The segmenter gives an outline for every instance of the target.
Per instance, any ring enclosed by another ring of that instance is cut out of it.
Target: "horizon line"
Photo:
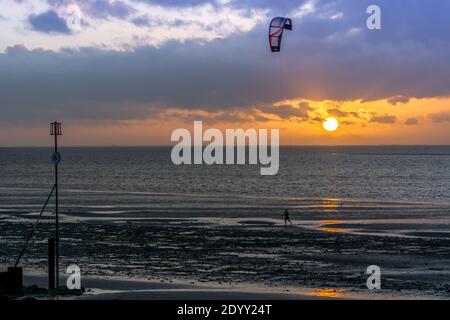
[[[450,147],[450,143],[448,144],[339,144],[335,145],[319,144],[300,144],[296,145],[292,144],[280,144],[279,147]],[[59,145],[60,148],[106,148],[110,147],[125,148],[142,148],[149,147],[147,148],[158,147],[172,147],[177,144],[156,144],[154,145]],[[53,148],[53,145],[20,145],[16,146],[0,145],[0,148]],[[249,145],[233,145],[234,147],[241,146],[249,147]],[[251,145],[253,148],[259,145]],[[226,147],[228,145],[222,145],[222,147]],[[205,146],[209,144],[204,144],[201,146]]]

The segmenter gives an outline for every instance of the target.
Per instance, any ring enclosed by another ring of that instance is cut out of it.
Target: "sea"
[[[58,168],[61,265],[78,264],[85,275],[133,277],[165,281],[176,279],[224,283],[253,283],[272,286],[278,285],[348,291],[365,289],[366,269],[369,265],[379,265],[383,273],[383,287],[393,292],[408,292],[409,296],[450,297],[450,146],[365,146],[289,147],[280,147],[279,172],[275,176],[260,175],[260,165],[176,165],[171,162],[171,147],[60,147],[61,161]],[[0,148],[0,265],[12,265],[37,220],[54,183],[54,168],[51,157],[52,148]],[[47,263],[47,239],[55,236],[55,199],[53,195],[42,215],[38,226],[21,262],[24,266],[45,270]],[[284,220],[286,208],[291,222]]]
[[[165,195],[184,197],[224,197],[243,196],[259,198],[332,199],[450,203],[450,146],[342,146],[338,147],[280,147],[279,174],[272,176],[260,176],[260,165],[174,165],[171,160],[171,147],[60,147],[59,183],[62,198],[81,205],[87,203],[109,204],[108,195],[112,194],[112,201],[117,204],[133,205],[133,198],[117,197],[117,193]],[[21,199],[16,198],[29,192],[50,190],[54,181],[54,170],[51,160],[52,148],[0,148],[0,205],[20,203],[39,204],[43,197]],[[203,205],[208,206],[207,200]]]

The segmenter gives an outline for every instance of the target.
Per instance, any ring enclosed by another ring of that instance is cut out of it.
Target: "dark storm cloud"
[[[450,1],[435,1],[431,7],[422,1],[392,1],[379,1],[383,11],[383,30],[371,31],[365,29],[367,1],[318,2],[315,13],[306,16],[301,20],[294,20],[294,30],[284,35],[281,54],[270,54],[267,42],[267,23],[257,26],[251,32],[209,42],[170,42],[160,47],[141,47],[131,52],[106,51],[92,48],[54,52],[39,50],[29,51],[23,48],[11,49],[0,55],[0,99],[1,121],[41,121],[50,117],[78,119],[138,119],[155,114],[155,110],[169,108],[200,109],[215,112],[231,110],[235,108],[250,109],[254,106],[269,105],[284,99],[308,99],[365,100],[388,99],[394,97],[433,97],[450,95],[450,67],[448,60],[450,53],[450,20],[441,13],[450,11]],[[395,118],[378,116],[371,121],[394,124]],[[328,13],[343,12],[341,19],[328,19]],[[278,110],[283,117],[293,110]],[[428,17],[422,17],[421,12],[427,13]],[[119,14],[127,15],[126,10]]]
[[[51,10],[37,15],[32,15],[28,17],[28,21],[34,30],[41,32],[48,33],[55,33],[70,34],[71,32],[67,25],[66,21],[55,12]]]

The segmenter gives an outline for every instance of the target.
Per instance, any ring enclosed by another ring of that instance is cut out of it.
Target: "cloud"
[[[65,11],[63,10],[72,7],[70,6],[75,6],[81,10],[84,14],[94,18],[105,19],[111,17],[122,19],[129,17],[135,10],[131,6],[126,3],[127,0],[124,1],[120,0],[90,0],[84,1],[62,0],[47,0],[49,5],[56,10]]]
[[[311,103],[304,101],[302,101],[298,103],[298,107],[305,110],[310,111],[314,110],[313,106],[312,108],[310,104]]]
[[[55,11],[50,10],[40,14],[28,16],[28,21],[35,31],[52,34],[53,33],[66,34],[70,34],[71,32],[67,25],[66,21],[58,15]]]
[[[27,55],[30,51],[23,45],[19,45],[21,44],[9,47],[6,48],[6,53],[8,56]]]
[[[409,102],[410,100],[410,98],[409,97],[399,96],[394,96],[396,97],[392,97],[387,100],[388,102],[389,103],[393,105],[401,104],[405,104]]]
[[[245,113],[243,114],[239,112],[228,112],[226,113],[220,113],[212,117],[212,119],[216,122],[236,123],[253,122],[254,118]]]
[[[143,15],[132,19],[132,23],[138,26],[149,26],[150,24],[149,18],[147,16]]]
[[[88,3],[88,11],[93,17],[106,18],[110,16],[113,17],[122,19],[126,18],[132,14],[133,10],[132,8],[122,1],[95,0]]]
[[[415,118],[409,118],[405,121],[405,125],[412,126],[412,125],[416,125],[418,124],[418,120]]]
[[[404,0],[378,0],[377,4],[390,14],[383,14],[383,32],[372,32],[365,29],[366,10],[371,1],[367,0],[353,1],[299,0],[285,1],[263,0],[185,0],[85,0],[34,0],[32,5],[28,1],[4,0],[0,3],[0,12],[6,12],[15,18],[8,31],[13,32],[16,39],[29,47],[36,45],[36,39],[24,36],[21,20],[36,12],[36,8],[53,11],[61,17],[66,18],[68,6],[76,6],[80,8],[87,26],[68,41],[51,42],[53,50],[65,47],[77,48],[85,46],[105,47],[123,50],[132,50],[140,45],[158,45],[171,40],[184,41],[188,39],[201,39],[205,41],[227,37],[238,32],[247,32],[260,24],[265,26],[265,33],[271,17],[278,15],[289,16],[294,19],[294,29],[290,36],[290,44],[294,41],[308,46],[294,46],[306,50],[314,50],[318,53],[327,52],[315,47],[333,43],[344,50],[347,46],[346,42],[351,41],[354,49],[365,56],[371,52],[370,48],[359,47],[364,42],[371,43],[378,50],[398,49],[399,51],[416,52],[417,42],[432,47],[440,42],[448,44],[450,37],[450,23],[445,14],[450,8],[449,1],[435,1],[432,6],[426,6],[423,2],[415,1],[408,3],[408,11],[404,10]],[[392,61],[384,60],[394,64],[401,55],[390,55]],[[382,56],[373,54],[372,61],[379,62]],[[172,28],[177,21],[181,21],[180,28]],[[408,54],[407,59],[414,60],[414,55]],[[424,80],[430,71],[424,69]],[[16,44],[7,42],[4,47]],[[150,33],[149,26],[153,26]],[[411,25],[410,21],[416,22]]]
[[[396,116],[386,115],[379,115],[373,114],[370,120],[371,123],[390,124],[394,124],[397,122],[397,118]]]
[[[361,118],[360,114],[358,112],[352,111],[344,111],[340,109],[337,107],[329,109],[328,108],[327,113],[330,115],[336,117],[346,117]]]
[[[309,0],[305,2],[305,3],[294,9],[289,13],[289,17],[294,18],[302,18],[316,11],[316,1],[314,0]]]
[[[427,117],[433,121],[431,122],[437,123],[441,123],[450,122],[450,113],[439,113],[435,114],[432,114]]]
[[[328,109],[327,112],[332,116],[341,117],[345,117],[349,116],[349,112],[346,112],[341,110],[337,108],[331,108],[333,109]]]
[[[162,3],[123,0],[125,4],[137,11],[122,19],[114,18],[89,20],[90,27],[68,37],[51,37],[44,34],[21,32],[12,36],[14,44],[23,43],[28,47],[15,47],[4,41],[10,49],[0,55],[0,121],[45,121],[50,117],[74,119],[137,119],[153,115],[156,110],[174,108],[212,112],[227,112],[235,109],[250,110],[255,106],[271,106],[278,101],[293,100],[356,100],[367,101],[409,97],[421,98],[450,96],[450,65],[447,60],[450,55],[450,20],[442,13],[450,11],[450,1],[441,1],[429,6],[419,1],[410,3],[406,12],[402,0],[381,1],[380,5],[389,13],[383,20],[383,32],[371,32],[364,29],[351,37],[346,36],[348,31],[365,25],[366,0],[342,2],[316,1],[314,11],[294,21],[294,30],[284,37],[282,52],[276,55],[269,52],[267,40],[267,25],[272,14],[278,10],[285,14],[306,2],[302,1],[290,6],[272,1],[233,1],[228,4],[196,2],[194,6],[167,7]],[[306,116],[307,111],[298,106],[267,110],[267,116],[285,117]],[[143,16],[149,19],[150,26],[136,27],[131,20]],[[328,19],[322,13],[343,12],[341,19]],[[332,113],[345,112],[347,117],[358,117],[355,113],[329,107]],[[57,48],[53,51],[32,49],[40,47]],[[421,12],[428,13],[428,19],[421,16]],[[68,48],[60,48],[63,43],[69,43]],[[320,118],[311,112],[311,118]],[[5,8],[2,0],[0,9]]]
[[[120,52],[87,48],[76,50],[63,50],[59,52],[27,50],[24,46],[16,50],[23,52],[20,56],[12,54],[14,49],[0,56],[0,91],[0,107],[2,111],[2,120],[32,118],[36,121],[49,115],[82,119],[93,117],[108,119],[121,115],[126,119],[144,115],[146,108],[171,108],[202,109],[210,111],[266,105],[287,99],[322,100],[353,100],[368,96],[381,99],[394,96],[399,92],[411,91],[416,96],[436,96],[450,94],[449,87],[442,84],[450,82],[450,74],[446,63],[442,64],[432,79],[424,83],[420,78],[408,76],[407,71],[401,80],[384,61],[379,64],[367,61],[349,51],[344,54],[328,56],[318,59],[317,53],[292,49],[293,53],[302,52],[301,59],[288,52],[283,55],[283,59],[276,59],[266,51],[265,31],[256,28],[253,32],[204,44],[195,42],[170,42],[160,47],[140,47],[131,52]],[[293,116],[306,117],[305,109],[284,107],[274,111],[281,117]],[[411,64],[403,62],[402,68],[411,72],[431,64],[427,59]],[[347,60],[352,62],[352,68],[359,71],[349,76]],[[86,106],[84,112],[80,112],[80,106]],[[331,46],[329,51],[333,52],[336,48]]]
[[[213,4],[216,2],[213,0],[134,0],[137,2],[149,3],[162,5],[172,7],[189,7],[201,5],[206,3]],[[226,1],[221,1],[224,2]]]
[[[10,37],[19,43],[24,43],[28,48],[33,48],[37,42],[45,43],[48,48],[55,50],[86,47],[118,50],[119,51],[132,51],[139,46],[160,46],[170,41],[177,41],[182,42],[192,40],[207,42],[216,39],[225,38],[237,33],[250,31],[257,25],[265,22],[268,18],[268,10],[250,5],[245,6],[234,1],[189,1],[185,3],[174,1],[169,3],[162,1],[110,0],[88,0],[84,1],[70,0],[36,0],[36,5],[43,10],[50,10],[69,22],[69,29],[73,20],[77,21],[70,39],[49,40],[43,37],[30,37],[23,32],[23,27],[17,22],[7,30],[15,35]],[[19,5],[13,0],[0,1],[0,12],[7,9],[19,22],[25,13],[34,14],[35,10],[33,5],[23,3]],[[17,44],[7,42],[6,46]]]
[[[310,117],[309,112],[313,110],[307,102],[302,102],[296,107],[290,105],[268,106],[258,108],[266,114],[270,115],[274,115],[282,119],[289,119],[294,118],[307,119]]]
[[[207,112],[203,110],[190,110],[180,109],[160,110],[159,113],[154,115],[154,117],[162,120],[169,121],[176,119],[185,123],[191,123],[197,120],[201,120],[205,123],[210,125],[220,123],[228,123],[239,124],[274,121],[272,119],[266,116],[256,109],[240,109],[236,108],[236,109],[225,112],[218,111],[214,112]]]

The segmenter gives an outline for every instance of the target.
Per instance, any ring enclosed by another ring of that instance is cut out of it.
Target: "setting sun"
[[[327,131],[332,132],[337,130],[339,126],[339,125],[338,121],[334,118],[327,118],[323,123],[323,128]]]

